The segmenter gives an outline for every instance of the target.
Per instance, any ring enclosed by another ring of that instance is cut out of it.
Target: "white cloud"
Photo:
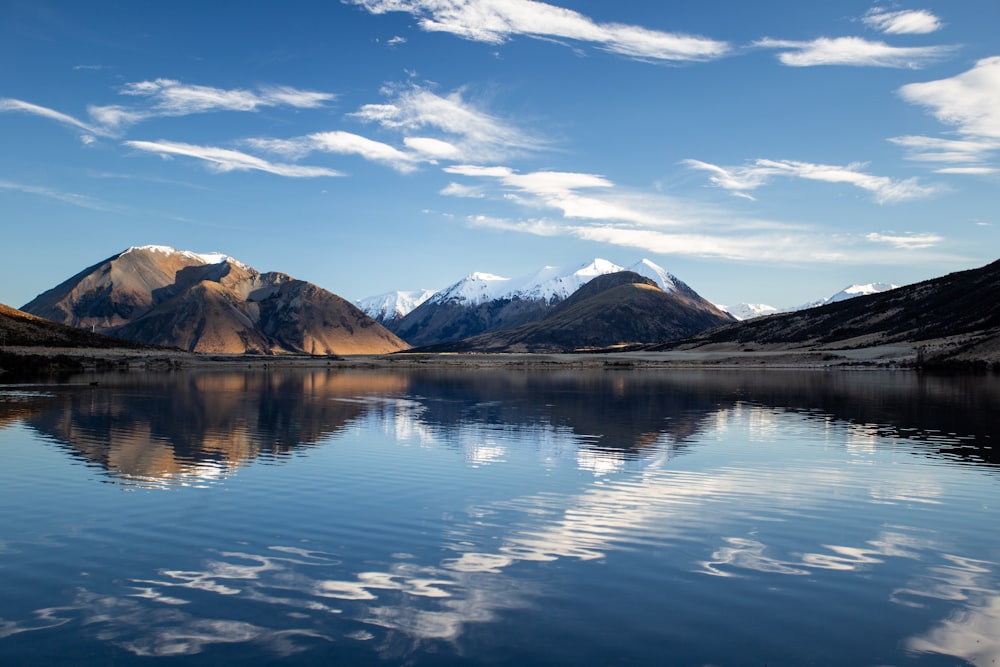
[[[928,82],[907,84],[898,90],[905,101],[927,107],[940,122],[956,127],[961,134],[977,137],[1000,139],[1000,55],[980,60],[971,70],[950,78]]]
[[[295,108],[317,108],[336,98],[333,94],[315,91],[305,91],[286,86],[261,87],[254,91],[243,89],[225,89],[199,85],[184,84],[179,81],[161,78],[150,81],[127,83],[119,92],[124,95],[149,98],[153,105],[143,109],[127,109],[120,107],[97,107],[95,113],[109,113],[105,109],[114,109],[120,122],[136,122],[150,117],[163,116],[179,116],[218,111],[255,111],[262,107],[289,106]]]
[[[967,167],[947,167],[936,169],[934,173],[949,174],[972,175],[991,175],[1000,173],[1000,168],[983,166],[971,166]]]
[[[872,242],[889,244],[898,249],[909,250],[919,249],[931,247],[940,243],[944,240],[940,235],[928,233],[922,234],[909,234],[905,235],[891,234],[888,235],[874,232],[866,235],[867,239]]]
[[[331,131],[309,135],[309,138],[317,149],[326,152],[357,155],[371,161],[386,163],[397,171],[408,172],[414,170],[416,158],[412,155],[403,152],[387,144],[369,139],[356,134],[342,131]]]
[[[91,135],[107,136],[107,130],[97,125],[92,125],[75,118],[52,109],[16,99],[8,98],[0,98],[0,111],[19,112],[40,116],[83,131]]]
[[[996,151],[1000,150],[1000,55],[980,60],[972,69],[950,78],[905,85],[898,90],[903,100],[925,107],[941,122],[954,128],[960,139],[947,139],[923,136],[907,136],[891,138],[892,142],[909,149],[909,159],[945,163],[951,166],[938,170],[944,173],[983,174],[996,173],[996,167],[990,164]]]
[[[223,89],[197,85],[189,85],[170,79],[126,83],[119,91],[122,95],[148,98],[151,104],[143,106],[107,105],[89,105],[87,111],[94,123],[88,123],[58,111],[16,99],[0,98],[0,111],[14,111],[35,114],[84,131],[92,138],[96,136],[110,137],[119,135],[124,128],[154,117],[177,116],[224,110],[249,112],[264,107],[287,106],[295,108],[316,108],[336,98],[333,94],[314,91],[306,91],[284,86],[260,87],[256,92],[242,89]]]
[[[913,160],[952,163],[965,163],[980,162],[986,159],[992,151],[1000,149],[1000,141],[990,141],[970,139],[955,140],[916,135],[909,135],[888,139],[893,143],[909,150],[908,158]]]
[[[856,37],[842,37],[838,38],[821,38],[811,41],[794,41],[765,38],[754,43],[757,47],[780,49],[784,51],[777,57],[784,65],[802,67],[827,65],[864,66],[917,69],[941,59],[954,49],[949,46],[906,47],[895,47],[879,41],[871,41]]]
[[[446,159],[451,160],[460,159],[461,155],[460,149],[452,143],[437,139],[426,137],[404,137],[404,143],[408,148],[433,159]]]
[[[545,142],[480,109],[464,100],[460,91],[441,96],[423,88],[413,87],[399,92],[389,104],[366,104],[351,116],[367,122],[373,122],[403,134],[407,143],[416,150],[442,158],[484,161],[535,151],[546,147]],[[439,137],[427,137],[432,132],[440,133]]]
[[[269,162],[260,158],[238,151],[212,146],[201,146],[178,142],[164,141],[153,142],[145,141],[126,141],[125,145],[138,150],[159,154],[164,157],[178,155],[195,158],[208,162],[215,171],[223,172],[256,170],[292,178],[331,177],[341,176],[341,173],[331,169]]]
[[[730,51],[728,43],[701,37],[655,30],[640,26],[615,23],[599,23],[576,11],[533,0],[350,0],[372,13],[404,12],[416,17],[421,28],[427,31],[447,32],[466,39],[492,44],[501,44],[518,35],[542,39],[564,39],[589,43],[605,50],[641,60],[676,62],[681,61],[703,61],[722,57]]]
[[[866,13],[862,20],[867,25],[878,31],[888,34],[928,34],[937,31],[942,28],[942,22],[936,15],[926,10],[909,10],[891,11],[883,7],[874,7]]]
[[[938,191],[938,187],[921,184],[916,178],[897,179],[869,174],[862,171],[863,164],[857,163],[844,166],[818,164],[787,160],[758,159],[747,165],[735,167],[724,167],[697,160],[689,159],[682,162],[693,168],[711,172],[710,181],[715,185],[741,196],[764,185],[777,177],[790,177],[834,183],[846,183],[870,192],[879,204],[892,203],[927,197]]]

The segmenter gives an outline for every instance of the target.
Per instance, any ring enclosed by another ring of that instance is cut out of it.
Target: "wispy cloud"
[[[826,66],[830,65],[919,69],[944,57],[955,49],[950,46],[898,47],[879,41],[871,41],[856,37],[824,38],[807,41],[782,40],[767,38],[756,41],[753,46],[783,50],[777,57],[783,64],[796,67]]]
[[[901,10],[895,11],[882,7],[874,7],[865,14],[862,20],[865,24],[874,29],[887,34],[928,34],[940,30],[943,26],[941,20],[928,10]]]
[[[954,128],[960,139],[947,139],[923,136],[906,136],[893,138],[889,140],[910,150],[909,159],[948,163],[947,173],[966,173],[971,174],[994,173],[997,169],[988,163],[1000,146],[1000,55],[978,61],[972,69],[953,77],[934,81],[908,84],[899,89],[900,96],[906,101],[925,107],[941,122]]]
[[[80,130],[92,135],[108,136],[108,131],[99,125],[90,124],[68,115],[52,109],[16,99],[8,98],[0,98],[0,111],[17,112],[26,113],[43,117]]]
[[[642,26],[614,23],[600,23],[576,11],[533,0],[350,0],[372,13],[404,12],[414,16],[423,30],[450,33],[466,39],[492,44],[502,44],[516,35],[542,39],[570,40],[592,44],[599,48],[635,59],[668,62],[701,61],[715,59],[726,55],[730,49],[728,43],[703,37],[650,29]]]
[[[287,106],[295,108],[317,108],[334,99],[335,95],[322,92],[301,90],[285,86],[260,87],[256,90],[240,89],[226,89],[200,85],[185,84],[179,81],[163,78],[125,84],[119,92],[126,96],[146,98],[150,104],[144,106],[132,107],[118,105],[102,106],[93,106],[88,109],[91,116],[111,128],[133,124],[153,117],[180,116],[219,111],[232,111],[251,112],[263,107]]]
[[[90,105],[87,109],[91,121],[87,122],[55,110],[17,99],[0,98],[0,111],[14,111],[38,115],[81,130],[91,136],[110,137],[120,135],[125,128],[148,119],[158,117],[180,116],[217,111],[233,111],[252,112],[264,107],[286,106],[296,108],[317,108],[334,99],[335,95],[322,92],[301,90],[285,86],[260,87],[255,91],[243,89],[224,89],[198,85],[189,85],[167,78],[125,84],[118,92],[123,96],[145,98],[145,103],[137,105]]]
[[[777,177],[789,177],[833,183],[845,183],[870,192],[879,204],[900,202],[930,196],[938,191],[938,187],[922,184],[915,178],[897,179],[869,174],[862,171],[863,164],[855,163],[844,166],[819,164],[787,160],[758,159],[747,165],[724,167],[697,160],[689,159],[682,162],[690,167],[711,173],[710,182],[737,195],[747,197],[749,192],[757,189]]]
[[[352,133],[343,131],[329,131],[287,140],[277,139],[251,139],[246,142],[254,147],[283,155],[291,159],[299,159],[314,152],[320,152],[351,155],[356,155],[370,161],[386,164],[400,172],[411,172],[422,159],[419,155],[402,151],[390,145]]]
[[[111,211],[114,207],[88,196],[70,192],[66,192],[42,186],[37,186],[0,180],[0,190],[14,191],[55,200],[75,206],[98,211]]]
[[[164,157],[171,157],[176,155],[195,158],[207,162],[213,170],[223,172],[255,170],[292,178],[333,177],[342,176],[340,172],[328,168],[275,163],[238,151],[212,146],[202,146],[178,142],[164,141],[151,142],[147,141],[128,141],[124,144],[136,150],[158,154]]]
[[[944,240],[940,235],[928,233],[920,234],[908,234],[904,235],[892,234],[870,233],[865,236],[869,241],[891,245],[896,248],[906,250],[913,250],[931,247],[940,243]]]
[[[350,116],[366,122],[375,122],[384,128],[402,132],[407,146],[430,157],[458,160],[496,160],[515,155],[537,151],[547,147],[547,142],[525,132],[506,121],[490,114],[464,99],[461,90],[442,96],[421,87],[411,87],[396,93],[389,103],[364,105]]]

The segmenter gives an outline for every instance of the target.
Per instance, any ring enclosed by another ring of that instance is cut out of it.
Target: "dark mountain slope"
[[[143,344],[99,334],[58,323],[0,304],[0,347],[14,346],[35,347],[49,347],[68,348],[81,347],[107,349],[112,348],[138,349],[151,347]]]
[[[526,352],[547,352],[591,348],[603,348],[626,343],[637,343],[682,337],[731,320],[728,316],[695,294],[664,292],[651,280],[633,272],[625,271],[594,278],[557,306],[543,319],[516,327],[483,334],[452,343],[422,348],[425,351]]]
[[[666,343],[650,349],[687,349],[711,344],[778,345],[793,347],[869,346],[891,343],[927,341],[952,337],[966,337],[969,343],[986,344],[1000,334],[1000,260],[981,268],[959,272],[881,293],[864,296],[807,310],[768,316],[715,328],[682,341]]]

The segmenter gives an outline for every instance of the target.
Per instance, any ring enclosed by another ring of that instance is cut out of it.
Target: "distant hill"
[[[760,346],[783,346],[788,348],[861,347],[905,342],[910,343],[951,339],[948,355],[955,358],[1000,358],[1000,260],[984,267],[960,272],[891,290],[843,300],[806,310],[767,316],[714,328],[681,341],[668,342],[648,349],[690,349],[709,345],[736,344],[747,347]]]
[[[649,342],[681,337],[733,320],[681,283],[671,292],[666,292],[651,279],[630,271],[622,271],[593,278],[557,306],[545,318],[512,328],[482,334],[457,341],[420,349],[424,351],[479,352],[549,352],[593,348],[606,348],[620,344]]]
[[[193,352],[237,353],[380,354],[408,348],[404,342],[342,298],[316,286],[281,273],[263,273],[225,255],[192,253],[162,246],[142,246],[129,249],[88,268],[21,307],[24,311],[65,324],[140,342],[176,347]]]
[[[8,346],[32,347],[71,348],[81,347],[105,349],[112,348],[137,349],[152,347],[144,344],[103,335],[61,324],[0,304],[0,350]]]

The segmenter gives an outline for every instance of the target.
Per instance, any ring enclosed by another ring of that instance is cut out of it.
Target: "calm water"
[[[933,378],[905,372],[414,372],[260,371],[242,373],[196,372],[75,378],[66,384],[0,386],[0,661],[1,665],[504,665],[996,665],[1000,656],[1000,377]]]

